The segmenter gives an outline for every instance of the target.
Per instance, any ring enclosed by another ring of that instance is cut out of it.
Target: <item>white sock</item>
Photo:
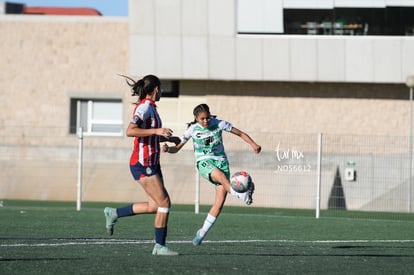
[[[236,192],[232,187],[230,191],[231,195],[232,195],[237,198],[238,198],[244,201],[246,197],[247,193],[248,192],[240,193]]]
[[[212,227],[214,224],[216,220],[216,217],[212,216],[213,215],[208,214],[201,229],[200,228],[200,233],[201,237],[204,237]]]

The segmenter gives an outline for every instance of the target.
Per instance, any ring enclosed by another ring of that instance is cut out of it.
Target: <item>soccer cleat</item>
[[[104,210],[104,214],[106,219],[106,228],[109,235],[112,236],[114,231],[114,225],[116,222],[118,217],[117,216],[116,209],[108,207],[107,206]]]
[[[201,237],[200,232],[200,230],[198,230],[194,239],[193,240],[193,245],[196,246],[202,245],[201,244],[202,242],[204,238],[205,237]]]
[[[152,255],[157,256],[177,256],[180,254],[170,249],[166,246],[161,245],[156,243],[154,246],[152,253]]]
[[[248,206],[249,205],[253,203],[253,195],[255,187],[253,182],[250,182],[248,186],[248,190],[246,192],[245,202]]]

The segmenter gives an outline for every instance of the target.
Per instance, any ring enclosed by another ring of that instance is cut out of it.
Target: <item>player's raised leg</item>
[[[106,221],[106,228],[109,235],[112,236],[114,232],[114,226],[118,219],[124,217],[132,216],[140,214],[145,214],[156,213],[156,206],[152,205],[148,202],[141,202],[132,204],[117,208],[105,207],[104,212],[105,217]]]
[[[254,185],[252,181],[248,186],[247,191],[243,192],[237,192],[232,186],[230,181],[225,173],[224,173],[219,169],[214,169],[210,174],[210,178],[215,182],[219,182],[224,188],[225,190],[233,196],[240,199],[246,203],[248,205],[252,204],[253,202]]]

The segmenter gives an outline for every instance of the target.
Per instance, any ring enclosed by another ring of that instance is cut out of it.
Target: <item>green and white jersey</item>
[[[226,161],[227,157],[224,148],[222,138],[222,130],[229,132],[231,131],[233,127],[231,123],[221,120],[212,117],[207,128],[203,128],[199,123],[192,124],[185,132],[182,139],[182,143],[186,143],[190,138],[192,139],[194,148],[195,156],[197,162],[201,160],[208,159],[221,160]]]

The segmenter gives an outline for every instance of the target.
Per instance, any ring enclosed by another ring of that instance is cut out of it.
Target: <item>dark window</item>
[[[161,80],[162,90],[163,91],[162,96],[165,97],[178,97],[179,95],[179,81],[173,80]]]
[[[323,9],[284,9],[284,24],[285,34],[323,34],[354,35],[414,35],[414,7],[389,7],[385,8],[345,8]]]

